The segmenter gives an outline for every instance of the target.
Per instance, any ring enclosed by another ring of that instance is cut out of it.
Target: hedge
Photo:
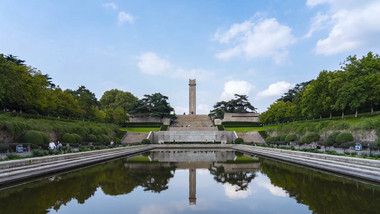
[[[289,143],[289,142],[297,140],[297,138],[296,134],[288,134],[285,139],[285,142]]]
[[[143,144],[150,144],[151,143],[149,139],[144,139],[140,142]]]
[[[258,132],[261,136],[264,140],[265,139],[269,136],[267,132],[265,131],[258,131]]]
[[[30,143],[38,145],[48,144],[49,142],[49,138],[45,133],[38,131],[32,130],[30,130],[25,132],[21,139],[22,142],[26,143]]]
[[[161,122],[140,122],[142,123],[138,122],[129,122],[124,124],[125,127],[158,127],[158,128],[162,126],[164,124]]]
[[[87,139],[85,139],[89,142],[97,142],[97,137],[93,134],[88,134],[87,137]]]
[[[343,133],[339,133],[336,137],[335,141],[338,143],[343,143],[350,142],[354,140],[352,133],[348,132],[341,132]]]
[[[236,138],[235,140],[235,144],[240,144],[244,143],[244,140],[241,138]]]
[[[320,139],[320,135],[316,133],[312,132],[311,132],[307,134],[302,137],[301,137],[300,141],[302,142],[300,143],[311,143],[319,140]]]
[[[76,143],[76,138],[73,134],[65,133],[62,137],[62,141],[65,143]]]
[[[332,145],[336,143],[336,137],[342,132],[337,131],[332,133],[328,136],[327,141],[329,144],[330,145]]]

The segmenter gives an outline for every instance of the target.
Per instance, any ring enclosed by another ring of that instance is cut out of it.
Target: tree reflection
[[[237,191],[247,190],[248,188],[249,183],[254,179],[256,175],[255,172],[242,171],[238,172],[231,172],[229,173],[225,172],[225,169],[223,165],[221,166],[215,166],[215,164],[214,163],[210,169],[209,168],[210,174],[214,175],[214,180],[215,180],[220,183],[225,184],[223,183],[228,183],[230,184],[238,187]]]
[[[261,164],[262,169],[262,173],[266,174],[270,179],[272,184],[282,188],[287,191],[290,196],[296,199],[298,203],[306,204],[314,213],[324,214],[327,213],[343,214],[350,213],[358,213],[362,214],[366,213],[378,213],[380,209],[380,187],[362,183],[357,181],[355,181],[302,168],[283,163],[265,159]]]
[[[174,167],[167,168],[161,167],[150,170],[133,170],[125,167],[123,161],[119,160],[114,162],[100,165],[58,176],[53,177],[36,182],[29,183],[21,186],[0,191],[0,213],[23,213],[34,214],[47,213],[49,209],[59,210],[61,206],[66,204],[74,199],[81,204],[94,195],[99,186],[106,195],[114,195],[127,194],[131,192],[138,186],[143,186],[145,191],[159,192],[168,189],[168,182],[174,175]]]

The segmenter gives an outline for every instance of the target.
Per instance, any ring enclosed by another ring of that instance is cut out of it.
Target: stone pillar
[[[191,205],[195,205],[196,203],[196,169],[189,169],[189,204]]]
[[[189,79],[189,115],[196,115],[196,80],[194,79]]]

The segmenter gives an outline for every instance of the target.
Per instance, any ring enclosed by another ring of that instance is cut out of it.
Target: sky
[[[188,113],[188,82],[190,78],[197,80],[197,114],[207,114],[217,101],[234,99],[234,94],[244,94],[249,96],[249,101],[262,113],[285,92],[296,84],[316,78],[321,70],[337,70],[348,56],[356,55],[360,57],[371,51],[378,54],[380,50],[380,0],[273,0],[263,1],[241,0],[237,1],[217,0],[159,0],[128,0],[124,1],[90,0],[0,0],[0,53],[14,55],[26,61],[25,63],[52,77],[54,82],[63,89],[75,89],[83,85],[95,94],[99,100],[106,90],[117,89],[130,92],[141,99],[146,94],[160,93],[169,97],[169,102],[175,109],[177,114]]]

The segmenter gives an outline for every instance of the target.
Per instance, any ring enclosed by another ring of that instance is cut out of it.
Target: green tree
[[[68,92],[73,95],[74,99],[78,101],[83,116],[90,119],[94,119],[95,117],[95,111],[96,111],[94,107],[97,107],[98,105],[98,101],[94,93],[93,93],[84,86],[80,86],[77,90],[73,90],[67,89]]]
[[[232,99],[226,102],[227,101],[221,101],[216,103],[213,107],[214,109],[210,111],[210,115],[215,115],[216,118],[221,118],[221,120],[224,116],[224,113],[241,113],[256,112],[256,108],[248,101],[248,97],[247,95],[243,95],[235,94],[235,99]]]
[[[152,116],[163,118],[170,118],[174,119],[177,117],[172,113],[174,110],[170,105],[168,102],[168,97],[163,95],[160,93],[155,93],[151,95],[144,95],[144,98],[135,102],[134,102],[132,110],[129,112],[132,114],[148,114]]]
[[[133,94],[129,92],[125,92],[117,89],[111,89],[113,90],[106,91],[103,95],[100,100],[100,105],[102,109],[107,109],[109,108],[114,110],[120,108],[124,109],[125,113],[131,110],[134,102],[138,100],[138,98],[133,95]]]

